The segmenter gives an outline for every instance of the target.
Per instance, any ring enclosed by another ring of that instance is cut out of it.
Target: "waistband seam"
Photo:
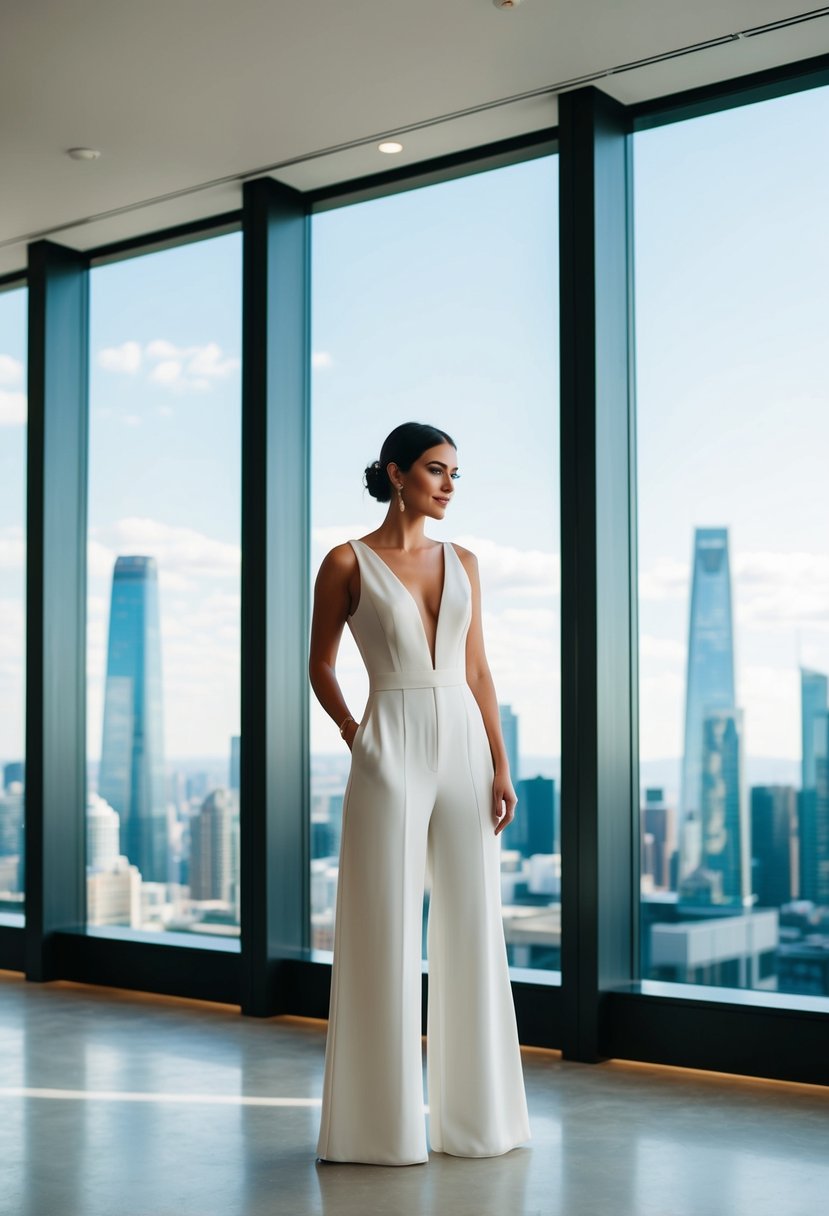
[[[445,668],[420,671],[395,671],[374,673],[370,678],[370,692],[411,688],[429,688],[461,685],[466,683],[466,673],[464,668]]]

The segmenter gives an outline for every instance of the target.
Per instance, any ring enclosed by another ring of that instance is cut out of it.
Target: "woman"
[[[530,1137],[514,1009],[509,979],[500,903],[500,832],[512,821],[516,802],[501,730],[496,695],[484,651],[477,560],[470,550],[424,536],[425,519],[443,520],[458,476],[455,441],[435,427],[410,422],[393,429],[365,476],[369,493],[390,505],[382,525],[364,537],[334,547],[323,560],[316,580],[309,666],[312,689],[353,753],[344,799],[330,1007],[318,1152],[320,1160],[402,1165],[428,1161],[424,1121],[421,1044],[421,927],[426,866],[431,883],[427,938],[429,965],[427,1056],[431,1149],[472,1158],[502,1154]],[[369,697],[360,723],[350,714],[335,675],[335,659],[346,620],[354,635],[370,676]]]

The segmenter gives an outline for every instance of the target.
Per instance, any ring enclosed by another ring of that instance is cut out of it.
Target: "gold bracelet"
[[[350,714],[343,722],[340,727],[340,731],[341,737],[344,737],[344,729],[349,721],[355,721]]]

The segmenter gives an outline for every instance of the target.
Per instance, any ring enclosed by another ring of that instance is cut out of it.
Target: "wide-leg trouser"
[[[492,761],[480,711],[467,683],[445,687],[402,688],[372,692],[353,745],[351,772],[344,799],[330,1009],[318,1154],[326,1160],[399,1165],[428,1161],[423,1108],[421,1021],[421,941],[424,882],[428,866],[431,882],[428,934],[429,984],[427,1059],[431,1148],[460,1156],[498,1155],[531,1138],[501,915],[499,843],[492,818]]]

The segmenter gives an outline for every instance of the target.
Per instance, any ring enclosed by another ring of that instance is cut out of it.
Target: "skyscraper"
[[[800,888],[800,897],[820,903],[819,890],[823,885],[819,880],[821,846],[819,841],[827,835],[827,825],[821,827],[818,809],[818,775],[819,761],[825,751],[826,743],[826,729],[824,725],[829,699],[829,679],[825,674],[801,667],[801,736],[802,740],[801,787],[798,797]],[[822,816],[829,814],[829,807],[823,806]]]
[[[231,736],[231,751],[229,781],[229,788],[231,792],[239,793],[240,787],[240,748],[241,740],[240,736]]]
[[[168,878],[168,841],[164,793],[161,666],[158,585],[155,558],[139,556],[118,556],[113,575],[109,632],[99,793],[120,816],[121,852],[136,866],[145,882],[166,882]]]
[[[191,821],[191,847],[189,872],[191,897],[195,900],[212,900],[231,901],[234,876],[233,858],[233,820],[230,796],[226,790],[220,788],[213,791],[205,800],[198,815]]]
[[[817,715],[826,713],[829,702],[829,678],[825,674],[801,667],[800,671],[801,683],[802,790],[814,789],[816,785],[816,768],[814,720]]]
[[[516,783],[520,809],[513,827],[517,829],[510,846],[520,850],[526,858],[536,854],[552,854],[555,850],[555,785],[554,780],[539,776]]]
[[[759,907],[778,907],[798,897],[797,850],[797,814],[796,791],[791,785],[755,786],[751,791],[751,834],[754,869],[754,889]]]
[[[685,726],[681,789],[680,854],[680,880],[698,867],[702,861],[704,828],[702,820],[704,723],[709,715],[721,710],[734,710],[735,704],[732,604],[728,536],[726,528],[699,528],[695,530],[687,667]]]
[[[120,837],[119,816],[100,795],[90,794],[88,801],[86,815],[86,839],[87,867],[91,870],[115,870],[120,854]]]
[[[668,806],[664,798],[663,788],[648,788],[645,792],[645,800],[641,813],[641,828],[643,839],[646,835],[652,839],[652,849],[650,859],[651,864],[647,871],[643,868],[643,872],[650,872],[654,885],[658,888],[667,888],[670,882],[669,865],[669,840],[671,829]]]
[[[812,722],[812,740],[815,771],[815,788],[811,791],[801,791],[804,796],[811,796],[805,821],[801,820],[801,897],[822,906],[829,906],[829,711],[814,714]]]
[[[25,785],[25,763],[22,761],[15,761],[4,764],[3,771],[3,788],[8,789],[13,782],[19,782]]]
[[[743,732],[742,711],[731,708],[708,714],[703,723],[701,823],[701,863],[686,876],[680,886],[680,902],[742,906],[751,903],[751,858],[750,827],[743,770]]]

